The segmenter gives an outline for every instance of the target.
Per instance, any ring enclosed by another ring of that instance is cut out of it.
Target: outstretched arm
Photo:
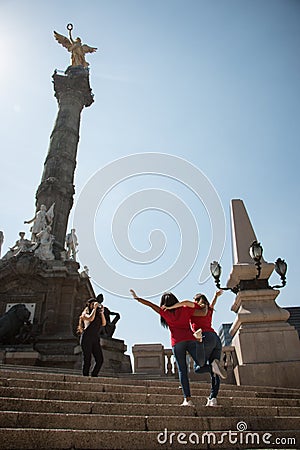
[[[191,308],[195,308],[195,303],[189,300],[183,300],[183,301],[176,303],[173,305],[168,307],[164,305],[162,308],[164,310],[171,310],[179,308],[183,306],[187,306]]]
[[[107,324],[106,319],[104,313],[104,308],[102,305],[102,308],[100,310],[100,314],[102,322],[102,326],[105,326]]]
[[[216,303],[219,296],[223,294],[223,290],[220,290],[216,291],[216,292],[212,301],[210,305],[210,306],[213,310]]]
[[[109,314],[111,315],[118,316],[116,317],[120,318],[120,314],[117,312],[110,311]]]
[[[97,302],[95,302],[94,305],[92,312],[89,315],[86,309],[83,312],[81,316],[84,320],[91,322],[94,320],[97,308],[99,306]]]
[[[145,304],[143,305],[148,306],[156,312],[159,313],[160,309],[160,307],[149,301],[145,299],[138,297],[134,290],[131,289],[130,292],[134,299],[135,299],[140,303]]]
[[[31,220],[25,221],[24,220],[24,224],[29,224],[33,222],[36,218],[36,214]]]

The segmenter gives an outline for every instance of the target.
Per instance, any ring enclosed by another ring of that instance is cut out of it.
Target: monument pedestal
[[[127,347],[124,341],[119,339],[111,338],[103,338],[101,337],[100,341],[103,352],[104,361],[103,366],[100,373],[108,373],[114,375],[121,373],[132,373],[132,369],[130,356],[125,354]]]
[[[127,347],[123,340],[112,338],[105,338],[101,337],[100,342],[102,348],[104,361],[99,376],[104,375],[110,375],[115,376],[122,373],[132,373],[132,369],[130,356],[125,354]],[[82,365],[82,353],[81,346],[77,345],[74,349],[74,354],[78,356],[76,356],[76,369],[81,371]]]
[[[4,314],[7,304],[18,303],[31,305],[34,311],[34,317],[30,318],[33,323],[31,342],[35,355],[25,355],[24,351],[5,352],[4,363],[8,363],[8,359],[15,364],[24,364],[34,357],[34,365],[57,368],[76,369],[81,370],[81,358],[79,353],[75,354],[74,349],[78,344],[78,337],[76,333],[79,317],[88,299],[96,296],[88,277],[81,277],[78,271],[79,264],[72,260],[66,261],[53,260],[49,261],[43,261],[29,253],[24,253],[7,260],[0,260],[0,315]],[[127,348],[123,340],[102,338],[101,342],[104,355],[103,371],[111,374],[132,373],[130,357],[124,354]]]
[[[30,366],[34,366],[39,365],[40,355],[32,346],[20,345],[15,346],[1,346],[0,353],[0,360],[1,364],[15,365]]]
[[[294,327],[286,322],[289,316],[288,311],[279,307],[274,300],[280,291],[269,289],[250,291],[239,291],[232,309],[238,314],[231,328],[230,332],[233,336],[232,344],[235,348],[238,364],[234,370],[237,384],[241,384],[290,387],[299,387],[300,359],[300,346],[298,334]]]
[[[78,272],[79,264],[73,261],[43,261],[30,253],[22,253],[8,260],[0,260],[0,315],[4,314],[8,304],[30,304],[33,308],[35,315],[29,319],[33,324],[28,344],[32,345],[34,350],[39,353],[38,364],[47,366],[73,368],[76,361],[73,350],[78,341],[76,334],[78,320],[86,300],[94,296],[93,289],[88,278],[82,278]]]
[[[280,291],[269,286],[268,280],[274,269],[274,264],[261,261],[261,270],[259,274],[255,265],[249,254],[249,249],[252,243],[257,240],[242,200],[232,200],[232,230],[234,263],[232,272],[226,286],[231,288],[238,287],[239,291],[231,309],[237,314],[236,318],[229,332],[233,336],[232,343],[235,349],[238,364],[233,368],[237,384],[289,387],[299,388],[300,370],[300,343],[297,331],[287,321],[290,313],[277,305],[275,300]]]
[[[282,387],[294,388],[299,389],[300,361],[293,361],[289,362],[255,363],[252,364],[240,365],[234,368],[234,373],[237,385],[267,386]]]
[[[78,340],[73,334],[73,336],[58,334],[60,335],[46,336],[40,336],[38,340],[35,345],[35,349],[40,352],[40,358],[39,365],[43,367],[50,367],[72,369],[76,369],[78,362],[78,356],[74,355],[74,348],[77,344]]]
[[[165,376],[166,372],[165,363],[165,357],[164,348],[162,344],[135,344],[132,348],[134,359],[134,372],[142,374],[155,374]]]

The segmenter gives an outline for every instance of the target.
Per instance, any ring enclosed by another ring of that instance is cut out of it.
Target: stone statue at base
[[[106,321],[106,325],[101,327],[100,334],[101,337],[105,337],[112,338],[113,335],[116,329],[116,325],[117,323],[120,319],[120,315],[119,313],[110,311],[105,305],[104,307],[104,314]],[[99,294],[96,298],[98,303],[101,304],[104,300],[103,294]],[[111,321],[110,317],[111,315],[115,316],[113,320]]]
[[[29,323],[30,312],[24,304],[18,304],[11,307],[0,319],[0,343],[7,344],[12,344],[16,343],[16,338],[19,333],[24,325]]]
[[[28,252],[33,252],[36,247],[36,242],[33,242],[25,238],[25,232],[19,232],[19,239],[18,239],[13,247],[10,247],[9,251],[4,255],[2,259],[5,260],[18,255],[21,253]]]
[[[80,273],[80,277],[83,278],[89,278],[89,270],[88,266],[85,265],[83,270]]]
[[[51,234],[51,227],[49,224],[46,228],[39,232],[36,236],[38,240],[38,245],[36,250],[35,251],[35,255],[41,259],[44,260],[54,260],[54,255],[52,251],[52,248],[55,237]]]
[[[25,224],[28,224],[33,223],[33,224],[30,230],[32,233],[32,241],[37,241],[37,234],[44,230],[47,226],[52,224],[54,216],[54,208],[55,204],[53,203],[51,207],[47,210],[46,206],[42,204],[39,211],[38,211],[32,219],[28,221],[24,221]]]
[[[27,239],[25,239],[25,232],[19,232],[19,235],[20,239],[16,241],[15,245],[9,249],[12,251],[14,256],[18,255],[20,252],[24,252],[30,250],[34,244],[33,242]]]
[[[66,259],[73,259],[75,262],[76,260],[76,255],[77,251],[76,247],[78,246],[78,240],[75,232],[76,230],[75,229],[71,229],[71,232],[66,235],[66,247],[67,245]]]

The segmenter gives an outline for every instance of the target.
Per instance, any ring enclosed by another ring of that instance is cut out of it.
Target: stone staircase
[[[191,382],[194,407],[181,407],[182,396],[178,381],[168,378],[142,379],[135,376],[84,378],[78,374],[42,371],[38,369],[26,368],[8,368],[0,365],[0,449],[31,449],[55,449],[109,449],[113,450],[156,449],[300,449],[300,389],[291,389],[222,385],[218,399],[220,407],[204,407],[209,390],[209,384],[205,382]]]

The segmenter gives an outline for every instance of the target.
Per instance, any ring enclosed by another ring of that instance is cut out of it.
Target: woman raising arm
[[[149,301],[145,299],[138,297],[134,290],[132,289],[130,289],[130,292],[134,299],[146,306],[148,306],[154,310],[155,312],[160,313],[160,307]]]
[[[212,316],[214,311],[214,307],[218,298],[224,291],[220,290],[215,292],[215,296],[210,304],[208,300],[204,294],[196,294],[194,297],[194,302],[186,301],[182,302],[165,309],[171,309],[178,308],[184,305],[192,308],[198,305],[205,314],[198,314],[197,310],[190,320],[190,324],[195,337],[202,339],[203,341],[205,353],[205,359],[209,364],[202,367],[195,367],[195,372],[200,373],[204,373],[209,372],[211,377],[211,391],[206,406],[217,406],[217,397],[220,385],[220,377],[224,379],[227,375],[225,370],[220,363],[222,345],[219,337],[212,326]]]
[[[97,377],[103,363],[103,352],[100,343],[99,334],[101,326],[106,326],[106,320],[104,314],[104,307],[99,305],[95,298],[92,298],[87,301],[87,304],[81,315],[79,320],[78,331],[81,334],[80,339],[80,344],[82,348],[83,356],[83,376],[89,376],[92,355],[94,356],[95,364],[90,375],[93,377]]]
[[[169,328],[171,336],[171,344],[173,352],[178,369],[178,373],[182,388],[184,397],[184,400],[181,406],[193,406],[191,399],[190,389],[186,359],[187,352],[191,355],[194,360],[197,367],[204,365],[204,350],[203,345],[199,343],[193,335],[190,325],[190,318],[192,317],[194,310],[185,306],[182,307],[173,311],[166,311],[163,306],[168,307],[180,303],[173,293],[164,293],[161,298],[160,307],[149,301],[142,298],[138,297],[134,290],[130,290],[131,295],[140,303],[151,308],[161,316],[161,325],[167,328]]]

